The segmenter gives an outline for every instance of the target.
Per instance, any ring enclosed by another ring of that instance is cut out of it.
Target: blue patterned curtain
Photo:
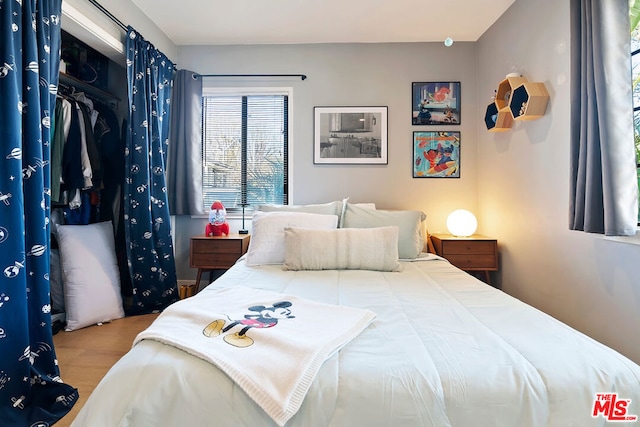
[[[129,26],[127,34],[127,72],[129,107],[130,112],[125,155],[126,172],[124,206],[128,264],[132,282],[133,306],[129,309],[133,313],[143,313],[163,308],[177,300],[177,284],[165,180],[166,156],[168,145],[170,99],[175,69],[174,64],[162,53]]]
[[[78,394],[74,388],[61,382],[52,340],[49,273],[50,151],[51,129],[57,89],[60,54],[60,24],[61,0],[40,1],[0,1],[0,278],[0,424],[10,426],[51,425],[67,413],[77,400]]]

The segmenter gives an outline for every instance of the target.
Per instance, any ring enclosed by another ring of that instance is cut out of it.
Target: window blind
[[[276,204],[286,204],[287,197],[288,100],[286,95],[219,95],[203,97],[203,197],[206,211],[214,200],[221,200],[227,209],[271,203]]]

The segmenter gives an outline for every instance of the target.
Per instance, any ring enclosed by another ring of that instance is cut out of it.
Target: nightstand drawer
[[[191,260],[191,266],[193,267],[209,269],[221,269],[230,268],[237,260],[241,255],[241,253],[193,253]]]
[[[209,239],[203,238],[205,239],[192,239],[192,250],[194,255],[201,254],[219,254],[230,253],[239,256],[243,253],[243,240]]]
[[[196,236],[191,238],[190,257],[190,267],[201,269],[228,269],[247,251],[250,238],[249,235],[229,235],[231,236],[214,237]]]
[[[486,283],[491,284],[489,271],[498,271],[498,259],[497,240],[476,234],[466,238],[459,238],[444,234],[431,234],[430,240],[437,255],[447,259],[451,264],[465,271],[473,272],[484,271],[484,279]]]
[[[251,237],[247,234],[231,234],[227,236],[197,236],[191,237],[190,246],[190,267],[198,269],[195,285],[181,285],[181,299],[192,295],[198,291],[203,271],[210,270],[225,270],[231,268],[237,261],[240,257],[246,253]],[[190,286],[182,294],[182,287]],[[195,290],[190,290],[191,286]]]
[[[456,255],[448,254],[446,257],[452,264],[464,270],[474,269],[485,270],[489,270],[497,268],[497,263],[494,254],[469,255],[462,255],[458,254]]]
[[[493,255],[495,252],[495,241],[484,241],[462,240],[450,240],[442,242],[442,251],[445,257],[451,254],[484,254]]]

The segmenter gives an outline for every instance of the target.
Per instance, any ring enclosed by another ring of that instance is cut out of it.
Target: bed
[[[130,352],[114,365],[87,401],[72,426],[214,425],[219,426],[505,426],[601,426],[613,421],[633,421],[640,412],[640,367],[622,355],[536,309],[474,278],[436,255],[423,253],[424,235],[419,229],[422,218],[416,212],[401,218],[397,213],[380,221],[381,212],[361,212],[370,208],[342,205],[333,223],[316,226],[306,222],[310,215],[327,216],[325,212],[266,213],[255,219],[249,253],[226,273],[195,296],[173,304],[184,313],[206,312],[206,308],[224,304],[227,293],[248,290],[255,295],[272,294],[333,307],[361,311],[370,315],[358,331],[323,356],[294,408],[284,418],[272,416],[257,397],[223,368],[192,351],[148,336],[138,339]],[[295,363],[278,368],[267,358],[264,375],[287,376]],[[168,321],[155,329],[176,329],[177,336],[187,336],[169,316],[172,306],[155,321]],[[256,339],[294,321],[281,320],[277,327],[245,332]],[[414,256],[406,257],[406,248],[420,248]],[[371,248],[385,245],[384,254]],[[203,331],[210,325],[198,318]],[[280,309],[292,318],[288,307]],[[353,218],[353,211],[366,218]]]

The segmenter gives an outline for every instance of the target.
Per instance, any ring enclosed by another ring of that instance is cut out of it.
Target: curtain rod
[[[88,0],[90,3],[94,5],[94,6],[108,17],[126,32],[128,29],[126,25],[125,25],[117,18],[106,9],[99,3],[95,0]]]
[[[204,78],[205,77],[300,77],[302,81],[308,77],[303,74],[193,74],[193,78],[195,79],[198,77]],[[105,8],[96,0],[87,0],[92,4],[99,10],[108,17],[122,29],[126,32],[128,31],[128,27],[121,21]]]
[[[303,81],[308,77],[303,74],[198,74],[194,73],[192,77],[195,79],[199,77],[201,78],[210,77],[300,77]]]

